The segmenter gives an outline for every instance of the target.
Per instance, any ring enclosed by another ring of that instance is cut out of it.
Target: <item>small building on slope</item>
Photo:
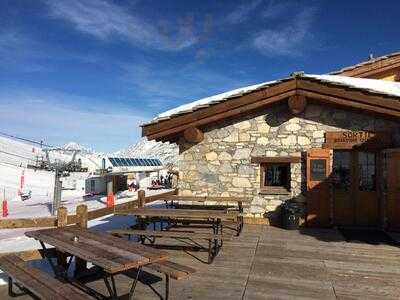
[[[128,187],[128,176],[132,175],[138,182],[149,176],[153,173],[157,173],[164,168],[162,162],[158,159],[119,157],[108,157],[102,159],[102,169],[99,174],[95,174],[86,179],[85,186],[85,190],[86,194],[105,194],[112,191],[115,194],[120,191],[126,190]]]
[[[304,203],[307,213],[305,226],[363,226],[396,229],[400,228],[400,114],[400,52],[358,64],[327,75],[294,74],[287,78],[267,82],[234,90],[186,104],[161,114],[142,127],[143,135],[150,139],[177,143],[180,149],[178,166],[180,172],[179,195],[247,196],[253,199],[246,211],[247,217],[266,218],[271,222],[275,220],[281,204],[290,199]]]

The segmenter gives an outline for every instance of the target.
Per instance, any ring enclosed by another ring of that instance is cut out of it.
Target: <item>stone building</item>
[[[247,196],[252,198],[251,206],[246,209],[247,216],[275,220],[281,203],[290,199],[304,203],[307,211],[306,222],[308,226],[354,225],[400,228],[400,183],[400,150],[395,149],[400,146],[400,101],[400,60],[400,53],[395,53],[346,68],[328,75],[311,75],[296,73],[287,78],[238,89],[193,102],[161,114],[143,127],[143,134],[150,139],[174,142],[179,145],[180,195],[237,196]]]

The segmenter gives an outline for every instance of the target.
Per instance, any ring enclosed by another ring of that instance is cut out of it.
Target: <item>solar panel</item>
[[[119,159],[121,158],[115,158],[115,159],[117,166],[123,166],[123,164],[121,160]]]
[[[116,166],[116,163],[114,158],[109,158],[110,161],[113,166]]]
[[[114,157],[110,157],[108,158],[112,165],[113,166],[119,167],[123,166],[127,167],[144,166],[162,166],[162,162],[158,159],[148,158],[126,158],[118,157],[120,158]]]
[[[125,158],[120,158],[122,161],[124,166],[129,166],[130,164],[130,162]]]

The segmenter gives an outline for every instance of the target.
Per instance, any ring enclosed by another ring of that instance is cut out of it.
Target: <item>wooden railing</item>
[[[131,201],[115,205],[116,206],[110,208],[106,207],[94,210],[88,211],[87,206],[83,204],[78,206],[76,214],[68,215],[66,208],[60,208],[56,217],[23,218],[13,219],[0,219],[0,229],[32,228],[37,227],[57,227],[79,223],[80,216],[78,207],[86,207],[87,217],[87,221],[95,219],[112,214],[119,210],[126,210],[134,207],[141,206],[145,203],[149,203],[154,201],[163,199],[168,196],[177,194],[177,190],[172,191],[146,197],[144,191],[138,191],[138,199]],[[80,209],[85,210],[85,208]]]

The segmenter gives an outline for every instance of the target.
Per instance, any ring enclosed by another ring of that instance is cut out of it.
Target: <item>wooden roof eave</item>
[[[335,75],[355,77],[363,78],[368,77],[385,72],[386,71],[400,67],[400,53],[397,53],[382,59],[375,60],[377,61],[366,62],[362,64],[351,66],[338,71],[331,72],[330,74]]]
[[[156,123],[143,126],[143,135],[151,139],[166,141],[176,140],[181,132],[190,127],[200,127],[231,117],[238,115],[284,100],[293,95],[302,95],[320,102],[371,113],[398,118],[400,117],[400,97],[396,97],[382,94],[373,91],[363,90],[338,83],[326,82],[313,78],[301,77],[297,77],[249,94],[207,107],[199,109],[187,114],[181,115]]]
[[[329,99],[331,103],[347,107],[357,108],[391,116],[400,117],[400,97],[391,96],[371,91],[354,88],[333,83],[322,82],[318,80],[309,78],[302,78],[297,81],[298,92],[296,93],[325,102]]]
[[[236,97],[229,100],[206,107],[197,109],[190,113],[174,116],[169,119],[154,123],[142,126],[142,135],[150,139],[163,140],[163,137],[172,136],[190,127],[200,127],[210,123],[238,115],[247,111],[253,110],[281,100],[295,94],[296,86],[295,79],[284,80],[275,84],[242,96]]]

